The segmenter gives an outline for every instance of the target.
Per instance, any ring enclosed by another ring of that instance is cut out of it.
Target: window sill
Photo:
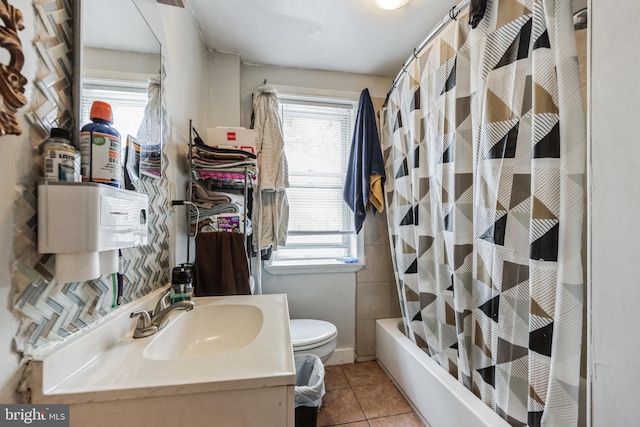
[[[265,264],[265,270],[273,275],[306,274],[348,273],[353,272],[357,272],[365,266],[364,262],[350,263],[345,263],[335,260],[321,260],[311,261],[298,260],[294,261],[272,261]]]

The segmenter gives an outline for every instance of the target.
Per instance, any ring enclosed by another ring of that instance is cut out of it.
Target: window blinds
[[[126,139],[127,133],[135,137],[144,116],[145,108],[147,104],[147,87],[146,83],[135,84],[106,81],[91,81],[83,83],[82,104],[82,125],[86,124],[90,122],[89,114],[94,101],[99,100],[109,103],[112,107],[114,119],[113,126],[120,132],[122,140]]]
[[[290,209],[289,234],[335,233],[340,234],[353,232],[353,222],[351,212],[342,199],[342,190],[349,154],[354,116],[354,102],[326,102],[302,98],[289,98],[280,95],[281,112],[285,145],[285,150],[288,162],[290,187],[287,192]]]

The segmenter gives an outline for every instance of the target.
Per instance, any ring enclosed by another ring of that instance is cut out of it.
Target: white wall
[[[252,105],[251,94],[267,79],[267,84],[312,89],[319,92],[326,91],[339,91],[354,92],[356,100],[363,89],[368,88],[371,96],[385,98],[393,80],[388,78],[336,72],[290,68],[243,64],[241,70],[240,100],[241,114],[241,126],[249,127],[251,117]]]
[[[306,275],[274,275],[264,272],[262,278],[263,294],[283,293],[287,294],[290,318],[307,318],[324,320],[333,323],[338,331],[337,349],[351,350],[355,349],[355,331],[356,327],[355,304],[356,293],[355,280],[355,273],[310,274]]]
[[[640,296],[639,246],[640,240],[640,214],[640,140],[638,129],[640,90],[638,79],[640,72],[640,56],[638,52],[640,4],[637,0],[622,0],[614,4],[603,0],[591,0],[591,114],[591,142],[592,158],[591,181],[592,185],[591,294],[591,309],[592,405],[593,427],[638,425],[640,418],[640,407],[637,403],[640,396],[640,341],[637,331]]]
[[[368,88],[372,97],[379,97],[384,98],[392,83],[392,79],[387,78],[345,73],[268,66],[242,63],[239,54],[211,50],[209,58],[209,68],[208,73],[210,81],[208,127],[223,126],[236,126],[249,127],[250,123],[252,107],[252,93],[266,80],[269,85],[294,87],[313,90],[318,93],[325,91],[342,91],[354,93],[356,100],[363,88]]]
[[[189,118],[196,128],[204,128],[208,111],[207,99],[203,95],[208,89],[209,80],[206,72],[207,68],[208,53],[195,24],[191,10],[167,6],[156,6],[161,8],[165,35],[163,50],[167,55],[165,60],[167,77],[166,84],[166,104],[169,116],[168,125],[168,142],[167,153],[171,166],[168,172],[168,177],[176,186],[177,198],[184,199],[187,180],[184,157],[188,149],[189,131]],[[176,207],[175,219],[177,215],[173,245],[176,255],[171,266],[185,262],[187,226],[185,210]]]
[[[168,116],[168,143],[164,150],[168,157],[170,166],[167,172],[167,176],[174,186],[175,198],[184,200],[187,180],[186,163],[183,158],[188,150],[189,132],[189,122],[191,118],[196,129],[203,129],[207,128],[208,104],[206,94],[209,90],[208,64],[209,54],[204,44],[188,3],[186,9],[157,4],[154,0],[134,0],[137,6],[161,42],[166,76],[165,84],[166,104]],[[172,254],[170,258],[171,266],[185,262],[187,239],[186,215],[183,207],[175,207],[173,216],[174,222],[170,227],[172,234],[170,245]]]
[[[210,82],[208,127],[240,127],[240,98],[238,94],[240,90],[240,80],[241,70],[240,56],[235,53],[226,53],[213,50],[209,56],[209,78]],[[204,137],[206,130],[203,129],[200,134]]]
[[[19,110],[19,122],[23,131],[21,136],[6,135],[0,137],[0,144],[2,148],[2,154],[0,158],[0,168],[2,175],[0,182],[0,361],[0,403],[17,403],[18,396],[14,393],[19,377],[19,356],[12,351],[13,337],[18,328],[17,320],[11,312],[13,301],[12,284],[14,217],[15,200],[18,194],[20,182],[26,170],[25,163],[32,158],[32,150],[29,135],[29,125],[24,116],[28,105]],[[25,56],[25,64],[21,72],[29,80],[25,95],[30,99],[33,89],[32,85],[36,72],[36,53],[32,43],[35,28],[33,7],[30,0],[15,0],[10,3],[22,11],[24,17],[25,29],[19,32]]]
[[[161,61],[159,55],[155,54],[145,54],[134,52],[121,51],[93,48],[83,48],[83,69],[84,77],[90,77],[119,78],[146,82],[149,77],[157,75],[160,73],[159,65]]]

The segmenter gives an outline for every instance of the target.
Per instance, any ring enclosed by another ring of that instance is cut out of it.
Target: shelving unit
[[[242,232],[245,236],[245,250],[249,267],[251,269],[248,249],[250,236],[249,217],[248,207],[251,201],[249,193],[252,176],[257,175],[257,167],[255,164],[255,155],[244,152],[253,162],[253,166],[247,165],[226,167],[222,164],[208,167],[194,162],[193,150],[197,146],[204,147],[196,143],[195,139],[200,137],[193,126],[192,120],[189,121],[189,136],[188,161],[189,173],[187,191],[187,200],[192,203],[194,199],[193,188],[194,182],[201,181],[206,182],[211,179],[200,176],[200,171],[211,171],[236,175],[242,175],[241,186],[227,186],[222,180],[219,188],[215,188],[215,192],[228,192],[236,195],[239,190],[243,196],[242,212],[237,213],[242,217]],[[186,211],[188,228],[187,235],[187,259],[190,260],[190,248],[191,238],[196,236],[200,232],[210,232],[208,231],[198,231],[199,224],[196,220],[196,231],[192,231],[192,225],[191,221],[192,215],[197,214],[196,208],[191,203]],[[228,149],[219,147],[215,149],[216,151],[240,154],[243,150]],[[217,231],[220,232],[234,232],[232,231]],[[251,161],[246,161],[243,163],[251,163]],[[214,151],[213,147],[209,147]]]

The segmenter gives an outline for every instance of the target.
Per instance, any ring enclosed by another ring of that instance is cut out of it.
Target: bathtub
[[[422,420],[431,427],[510,427],[510,425],[447,372],[403,334],[404,329],[401,318],[377,319],[376,328],[376,357],[379,363],[410,402]]]

